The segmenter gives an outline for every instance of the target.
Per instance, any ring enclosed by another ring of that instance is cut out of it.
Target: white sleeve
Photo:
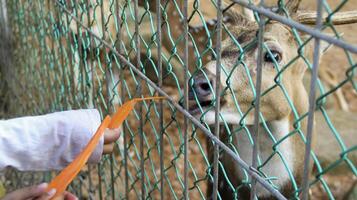
[[[13,167],[19,170],[26,171],[60,170],[67,166],[81,151],[89,141],[101,123],[99,112],[94,109],[87,109],[85,110],[78,110],[58,112],[45,115],[30,117],[24,117],[13,119],[0,121],[0,170],[9,167]],[[89,159],[90,163],[99,162],[103,151],[103,136],[99,144]]]

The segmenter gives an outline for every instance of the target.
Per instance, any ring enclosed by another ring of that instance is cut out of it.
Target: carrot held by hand
[[[117,128],[121,125],[128,115],[133,109],[136,103],[140,101],[149,100],[155,100],[164,99],[164,97],[149,97],[145,98],[135,98],[123,104],[113,116],[111,122],[108,127],[108,128],[112,129]]]
[[[129,101],[123,104],[117,111],[112,118],[110,116],[106,116],[94,135],[86,146],[80,154],[64,169],[53,179],[49,185],[47,190],[56,189],[56,195],[53,197],[55,198],[61,195],[65,191],[67,187],[72,181],[80,171],[85,164],[96,147],[98,143],[106,128],[113,129],[118,128],[127,117],[134,108],[135,104],[140,101],[149,100],[154,100],[163,99],[163,97],[150,97],[146,98],[136,98]]]

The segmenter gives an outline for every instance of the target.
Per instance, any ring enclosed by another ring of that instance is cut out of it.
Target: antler
[[[357,23],[357,11],[347,11],[343,12],[338,12],[332,15],[330,21],[332,24],[337,25],[349,24],[353,23]],[[297,13],[297,21],[303,24],[310,25],[315,25],[316,23],[317,14],[316,12],[308,11],[302,11]],[[323,18],[325,18],[324,22],[326,23],[329,22],[327,18],[329,16],[325,13],[324,12]]]

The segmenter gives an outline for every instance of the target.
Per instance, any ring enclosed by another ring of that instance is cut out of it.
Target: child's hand
[[[104,141],[103,154],[111,154],[113,151],[114,145],[116,143],[114,142],[118,140],[120,136],[120,132],[121,128],[113,129],[111,129],[107,128],[104,133]]]
[[[54,200],[78,200],[78,198],[76,196],[69,192],[65,191],[62,195],[53,199]]]
[[[48,200],[52,198],[55,194],[57,190],[53,189],[48,192],[46,192],[48,185],[47,183],[44,183],[37,185],[23,188],[16,190],[4,196],[2,200]],[[74,195],[68,192],[66,192],[60,197],[55,199],[58,200],[63,200],[61,199],[68,200],[77,200],[78,198]]]
[[[55,194],[56,191],[55,190],[51,190],[48,192],[46,192],[48,185],[47,183],[44,183],[37,185],[23,188],[16,190],[6,195],[5,196],[2,200],[10,200],[14,199],[19,200],[26,200],[31,199],[42,200],[46,200],[52,198]]]

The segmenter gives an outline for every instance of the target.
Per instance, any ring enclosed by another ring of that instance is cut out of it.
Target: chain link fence
[[[34,115],[70,109],[97,108],[103,116],[115,112],[117,106],[132,98],[158,95],[168,97],[162,102],[142,102],[123,124],[121,137],[118,141],[113,155],[104,157],[99,165],[87,165],[68,189],[83,199],[247,199],[251,198],[306,199],[309,193],[310,199],[337,199],[348,198],[356,182],[357,140],[355,136],[357,104],[356,65],[356,30],[352,24],[356,22],[356,1],[318,1],[317,5],[313,2],[287,1],[191,0],[187,1],[145,0],[141,1],[121,0],[43,0],[31,1],[21,0],[11,1],[1,0],[0,70],[1,82],[0,117],[5,118],[27,115]],[[8,170],[1,173],[1,180],[7,191],[45,181],[50,181],[56,172],[31,173]],[[301,2],[300,11],[295,12]]]

